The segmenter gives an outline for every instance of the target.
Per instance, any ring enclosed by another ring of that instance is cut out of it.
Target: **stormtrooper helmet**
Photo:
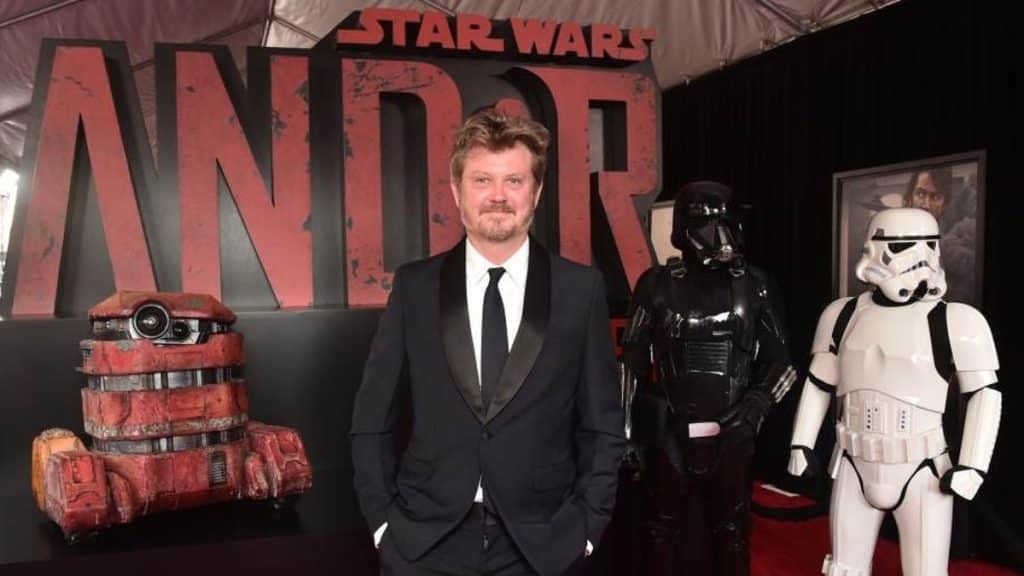
[[[947,290],[944,271],[941,267],[940,260],[938,224],[933,216],[925,210],[913,208],[895,208],[882,211],[875,215],[870,222],[862,254],[855,271],[857,278],[863,282],[877,286],[888,300],[898,303],[907,303],[912,299],[939,300]]]

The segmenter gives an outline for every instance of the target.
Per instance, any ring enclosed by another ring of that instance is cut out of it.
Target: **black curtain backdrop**
[[[1001,359],[1000,388],[1005,396],[1001,431],[989,477],[971,508],[969,551],[1024,570],[1024,502],[1017,462],[1024,425],[1024,392],[1020,388],[1021,348],[1017,303],[1021,297],[1018,249],[1022,222],[1020,132],[1023,127],[1020,86],[1023,78],[1019,44],[1024,39],[1014,2],[959,0],[906,0],[866,16],[801,39],[666,92],[663,99],[664,201],[688,181],[707,178],[720,180],[734,187],[738,201],[754,203],[748,249],[751,261],[771,271],[783,289],[794,360],[804,369],[818,315],[833,298],[831,276],[833,173],[981,149],[986,151],[983,312],[989,320]],[[797,385],[769,424],[758,452],[758,471],[768,479],[780,478],[787,456],[787,444],[799,389]]]

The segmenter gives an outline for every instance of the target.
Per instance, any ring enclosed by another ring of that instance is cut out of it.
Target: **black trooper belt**
[[[93,439],[93,449],[100,452],[123,454],[155,454],[188,450],[231,443],[245,438],[245,427],[237,427],[228,430],[202,433],[192,435],[174,436],[140,440],[109,440]]]
[[[173,389],[204,386],[242,379],[242,366],[222,367],[152,373],[121,375],[92,375],[88,377],[88,387],[94,390],[105,391],[131,391]]]

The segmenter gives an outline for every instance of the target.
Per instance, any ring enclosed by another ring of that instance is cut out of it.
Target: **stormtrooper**
[[[905,576],[934,576],[947,574],[954,493],[969,500],[974,497],[988,468],[999,426],[1001,395],[994,387],[998,362],[988,323],[978,311],[967,305],[942,301],[947,286],[940,263],[939,228],[933,216],[923,209],[901,208],[882,211],[871,220],[862,256],[855,270],[858,279],[875,287],[855,298],[838,299],[823,311],[814,336],[810,368],[799,405],[792,438],[789,472],[797,476],[814,472],[813,447],[834,392],[838,406],[837,438],[828,472],[833,479],[830,518],[832,553],[824,559],[822,573],[828,576],[869,576],[878,532],[886,512],[892,512],[899,531],[902,572]],[[941,425],[950,375],[955,374],[962,393],[969,396],[957,466],[952,464]]]
[[[677,573],[709,564],[710,574],[741,575],[749,574],[749,531],[750,469],[756,435],[771,407],[787,392],[796,377],[788,358],[780,309],[763,271],[746,264],[742,253],[740,221],[729,205],[731,189],[717,182],[701,181],[684,186],[675,200],[671,241],[684,256],[644,272],[635,288],[624,333],[621,372],[627,436],[631,441],[626,464],[635,469],[659,461],[644,476],[652,494],[657,518],[653,529],[657,567]],[[681,555],[686,544],[710,539],[711,546],[692,546],[688,552],[702,557]],[[688,522],[696,513],[703,522]],[[653,404],[661,409],[639,409]]]

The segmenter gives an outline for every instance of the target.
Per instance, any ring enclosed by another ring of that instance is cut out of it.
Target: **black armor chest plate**
[[[747,387],[754,350],[756,305],[756,294],[751,292],[749,276],[728,271],[700,269],[687,271],[678,267],[663,276],[656,290],[653,341],[660,377],[665,384],[665,390],[676,411],[684,407],[690,421],[713,421],[738,400]]]

